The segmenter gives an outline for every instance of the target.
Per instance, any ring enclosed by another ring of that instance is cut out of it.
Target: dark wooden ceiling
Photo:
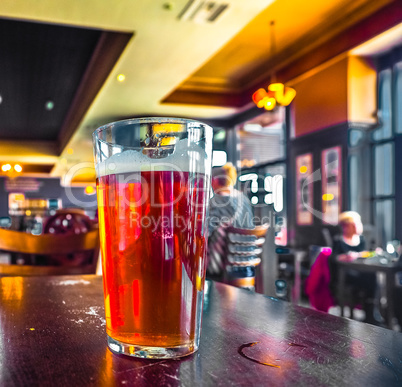
[[[0,105],[0,135],[1,139],[17,140],[21,139],[55,141],[58,137],[59,132],[79,84],[88,65],[101,34],[100,30],[78,28],[11,20],[0,19],[0,93],[2,101]],[[46,105],[50,100],[55,106],[48,111]]]

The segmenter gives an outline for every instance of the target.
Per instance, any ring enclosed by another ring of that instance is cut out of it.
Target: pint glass
[[[94,133],[94,148],[97,177],[98,212],[102,260],[106,326],[109,348],[116,353],[145,358],[169,358],[187,355],[198,349],[200,337],[204,283],[206,267],[207,233],[206,215],[209,201],[212,148],[212,128],[202,123],[190,120],[173,118],[138,118],[112,123],[98,128]]]

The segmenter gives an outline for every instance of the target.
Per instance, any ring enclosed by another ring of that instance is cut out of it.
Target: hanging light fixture
[[[267,90],[261,88],[254,92],[252,98],[255,104],[260,108],[264,108],[267,110],[272,110],[278,105],[284,106],[288,106],[292,101],[296,95],[296,91],[292,88],[286,86],[282,83],[275,82],[275,73],[273,73],[271,77],[272,83],[268,85]],[[275,53],[275,43],[274,26],[275,22],[271,20],[270,24],[271,28],[271,58],[273,58]]]

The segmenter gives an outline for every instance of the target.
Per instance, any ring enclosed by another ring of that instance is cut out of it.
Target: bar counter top
[[[112,354],[107,348],[102,289],[102,278],[97,276],[64,276],[60,277],[0,277],[0,386],[203,386],[402,386],[402,334],[382,328],[312,310],[229,286],[209,281],[205,299],[200,350],[196,354],[176,360],[144,360]]]

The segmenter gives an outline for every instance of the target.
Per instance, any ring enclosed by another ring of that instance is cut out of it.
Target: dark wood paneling
[[[161,103],[172,104],[182,104],[215,106],[226,107],[241,107],[243,103],[241,92],[233,93],[226,93],[208,92],[193,90],[186,90],[178,88],[162,100]]]

